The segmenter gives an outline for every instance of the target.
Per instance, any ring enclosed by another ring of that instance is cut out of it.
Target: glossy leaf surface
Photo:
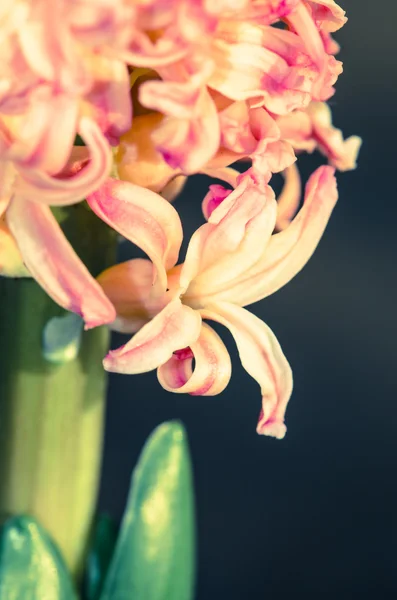
[[[32,518],[24,516],[10,518],[2,528],[0,535],[0,599],[5,600],[77,600],[70,577],[60,554],[44,529]]]
[[[159,426],[149,438],[144,448],[132,478],[131,488],[113,560],[105,584],[100,600],[190,600],[193,594],[194,572],[194,514],[191,469],[185,431],[179,423],[170,422]]]

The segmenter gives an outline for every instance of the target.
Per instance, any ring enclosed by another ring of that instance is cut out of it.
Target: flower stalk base
[[[101,462],[106,388],[106,373],[102,366],[102,360],[108,348],[109,332],[104,327],[84,332],[77,357],[62,364],[52,364],[43,357],[42,341],[44,327],[51,318],[65,314],[32,279],[0,279],[0,341],[2,350],[0,364],[0,512],[2,516],[28,514],[37,518],[57,543],[72,573],[76,578],[80,576],[90,534],[96,503]],[[75,231],[89,219],[95,219],[108,242],[109,254],[114,254],[115,242],[113,233],[109,238],[104,226],[86,208],[74,213]],[[81,251],[87,255],[90,241],[88,232],[96,229],[90,224]],[[92,270],[99,271],[99,263]],[[93,259],[98,263],[98,255]],[[93,250],[99,245],[92,245]]]

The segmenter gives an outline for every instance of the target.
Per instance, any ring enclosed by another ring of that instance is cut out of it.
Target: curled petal
[[[258,143],[255,149],[255,153],[261,154],[265,151],[268,145],[280,140],[280,130],[276,122],[264,108],[252,108],[249,113],[250,127],[254,136]]]
[[[238,154],[247,155],[251,154],[257,146],[258,141],[255,137],[250,124],[250,115],[251,113],[247,102],[233,102],[232,104],[219,113],[219,118],[221,130],[221,146],[230,150]]]
[[[108,176],[111,164],[111,156],[109,146],[100,129],[92,120],[85,117],[80,120],[79,132],[88,147],[82,151],[87,152],[87,158],[84,162],[81,158],[76,166],[72,152],[70,164],[66,166],[62,173],[56,176],[51,176],[36,169],[20,168],[19,171],[21,176],[18,180],[17,193],[33,200],[59,206],[71,204],[81,201],[87,195],[101,184]]]
[[[30,15],[19,32],[19,38],[24,56],[32,70],[42,79],[53,82],[59,89],[73,91],[78,95],[85,91],[87,84],[87,77],[84,70],[84,63],[79,59],[70,33],[65,23],[67,16],[62,9],[62,5],[56,3],[34,2],[30,4]]]
[[[222,39],[217,40],[213,47],[213,57],[217,67],[209,82],[209,86],[229,98],[238,101],[250,99],[257,104],[263,105],[274,114],[286,114],[293,110],[307,106],[311,98],[313,83],[317,73],[305,47],[292,32],[279,32],[287,35],[286,43],[278,44],[272,47],[272,28],[264,28],[248,23],[233,21],[231,27],[222,28]],[[291,62],[291,55],[297,60]],[[299,47],[295,47],[297,42]]]
[[[340,29],[347,21],[344,10],[333,0],[311,0],[307,2],[311,9],[313,18],[317,26],[321,31],[334,32]]]
[[[231,190],[224,188],[222,185],[214,184],[209,186],[209,190],[202,202],[202,210],[207,222],[213,212],[227,197],[231,192]]]
[[[51,175],[58,173],[64,166],[70,154],[74,141],[78,120],[78,104],[76,99],[67,97],[66,95],[61,95],[51,101],[51,111],[48,115],[48,125],[45,132],[35,153],[31,160],[31,166],[37,167]]]
[[[262,408],[257,428],[259,434],[268,435],[281,439],[285,436],[286,428],[284,422],[285,411],[292,392],[293,383],[291,369],[274,334],[266,324],[254,315],[242,308],[225,302],[220,302],[209,306],[200,311],[203,318],[217,321],[229,329],[235,340],[243,367],[260,385],[262,396]]]
[[[348,171],[356,168],[356,160],[362,141],[358,136],[352,136],[344,140],[341,130],[335,128],[332,124],[332,115],[330,107],[326,104],[321,102],[312,102],[307,111],[312,123],[313,132],[312,133],[314,139],[317,143],[319,149],[328,159],[329,163],[341,171]]]
[[[258,140],[257,146],[252,154],[253,167],[256,172],[263,177],[266,181],[270,180],[272,173],[280,172],[288,167],[296,161],[296,157],[292,146],[284,140],[280,140],[280,129],[272,117],[262,108],[251,109],[250,114],[251,127],[256,139]]]
[[[279,118],[277,122],[281,130],[282,137],[290,142],[296,150],[305,150],[312,153],[316,148],[327,157],[330,164],[342,172],[356,168],[357,155],[361,145],[361,139],[356,135],[344,140],[341,131],[332,125],[332,112],[326,103],[313,101],[305,111],[297,111],[289,115]]]
[[[117,146],[119,137],[131,127],[132,111],[132,104],[130,92],[130,79],[126,65],[116,60],[96,56],[92,63],[92,67],[94,71],[94,84],[86,99],[90,105],[90,110],[94,115],[95,120],[99,125],[101,129],[112,144]]]
[[[228,148],[230,155],[233,151],[234,156],[230,156],[229,163],[242,158],[251,157],[254,169],[265,181],[269,181],[272,173],[280,172],[292,164],[296,159],[292,146],[284,140],[280,140],[280,130],[276,122],[264,108],[249,108],[247,103],[235,102],[220,114],[222,137],[222,149],[213,160],[214,163],[227,156]]]
[[[125,345],[109,353],[104,360],[104,366],[107,371],[128,374],[135,374],[150,371],[167,362],[175,351],[192,345],[199,337],[202,323],[200,314],[189,307],[183,305],[179,299],[174,299],[165,308],[148,323]]]
[[[225,389],[229,382],[231,374],[231,363],[229,353],[217,333],[207,324],[203,324],[199,338],[189,346],[191,351],[187,356],[176,353],[164,364],[158,368],[158,380],[165,390],[180,393],[187,393],[192,395],[211,396],[219,394]],[[195,361],[194,371],[192,367],[193,357]]]
[[[200,3],[194,2],[176,2],[177,10],[177,25],[179,34],[183,37],[183,39],[191,43],[200,43],[204,37],[212,35],[216,29],[217,21],[214,14]]]
[[[258,19],[266,24],[270,24],[280,20],[291,12],[300,0],[274,0],[270,2],[266,1],[264,2],[248,2],[247,12],[244,13],[247,19],[253,18]]]
[[[180,282],[182,287],[188,286],[185,298],[191,305],[200,306],[204,297],[227,285],[237,277],[244,274],[260,257],[274,229],[277,207],[273,192],[269,186],[263,186],[253,181],[249,176],[244,176],[236,189],[229,194],[210,215],[208,223],[199,228],[192,237],[181,273]]]
[[[252,158],[253,162],[253,169],[258,175],[263,177],[265,181],[269,181],[273,173],[277,173],[286,169],[296,161],[296,157],[292,146],[284,140],[281,140],[267,145],[266,150],[262,153],[254,154]]]
[[[96,2],[79,1],[67,4],[65,8],[71,28],[74,34],[79,41],[91,47],[97,48],[109,43],[118,46],[124,47],[129,37],[134,20],[135,11],[132,3],[121,0],[101,0]]]
[[[305,111],[295,111],[290,114],[277,118],[277,123],[281,131],[281,135],[282,139],[289,141],[295,150],[300,151],[306,151],[310,153],[314,151],[317,145],[316,141],[313,137],[313,131],[311,119],[307,110]]]
[[[12,160],[22,168],[29,170],[35,169],[52,175],[60,171],[67,160],[74,142],[78,119],[78,102],[75,97],[64,94],[56,94],[46,85],[36,87],[31,93],[31,103],[29,109],[23,117],[19,115],[5,120],[9,128],[8,134],[9,138],[6,143],[7,148],[5,155],[8,159]]]
[[[304,2],[300,2],[295,9],[288,15],[287,20],[302,39],[309,55],[315,63],[317,71],[317,76],[313,86],[311,99],[320,100],[327,100],[333,95],[334,91],[333,85],[342,71],[342,64],[333,57],[326,54],[323,39],[313,18],[308,7]]]
[[[304,2],[301,1],[287,17],[288,22],[295,30],[302,39],[309,54],[321,71],[323,70],[326,57],[322,40],[318,30],[309,10],[306,6]]]
[[[338,197],[334,169],[326,165],[316,170],[310,178],[306,186],[305,197],[303,206],[292,222],[285,230],[272,236],[260,259],[250,269],[213,295],[214,299],[227,300],[243,306],[257,301],[270,295],[278,290],[291,280],[306,264],[317,246],[322,236]]]
[[[114,49],[111,47],[107,47],[107,55],[111,56],[123,62],[133,66],[138,65],[142,67],[152,68],[156,69],[165,65],[169,65],[183,58],[188,51],[187,44],[182,45],[173,39],[163,37],[153,43],[145,33],[135,30],[133,38],[133,42],[128,49]]]
[[[24,262],[31,274],[51,297],[61,306],[80,315],[84,319],[87,329],[113,321],[116,316],[114,308],[99,285],[76,255],[72,247],[64,236],[60,227],[51,212],[50,208],[41,204],[15,197],[7,210],[7,223],[17,243]]]
[[[142,105],[152,110],[168,116],[183,119],[193,119],[199,117],[202,110],[199,104],[204,101],[201,95],[202,89],[203,77],[193,77],[189,82],[174,82],[153,80],[147,81],[140,86],[139,91],[139,100]]]
[[[161,285],[165,292],[167,277],[165,272],[176,264],[182,239],[182,227],[177,211],[164,198],[153,192],[130,183],[109,178],[105,184],[87,197],[87,202],[95,213],[110,226],[143,250],[155,264]]]
[[[71,98],[66,95],[60,95],[52,99],[49,103],[45,102],[47,113],[47,125],[45,132],[27,166],[37,168],[51,175],[58,173],[64,166],[70,154],[74,141],[78,120],[78,103],[75,98]]]
[[[219,127],[216,109],[211,100],[208,104],[208,110],[201,118],[188,120],[169,118],[163,120],[161,127],[153,133],[153,141],[157,150],[171,168],[180,170],[183,174],[188,175],[194,174],[201,170],[216,153],[219,146]]]
[[[335,55],[339,53],[340,49],[340,45],[334,40],[331,34],[324,30],[320,30],[320,34],[322,38],[324,45],[325,50],[327,54],[331,55]]]
[[[213,49],[213,54],[217,67],[209,82],[210,87],[231,99],[238,101],[263,95],[261,80],[263,73],[272,70],[280,73],[288,67],[277,55],[268,51],[260,46],[247,43],[227,43],[218,39]]]
[[[289,143],[284,140],[281,140],[268,145],[266,152],[261,160],[265,159],[271,173],[278,173],[284,170],[290,166],[296,161],[296,157],[292,147]]]
[[[285,180],[285,182],[281,193],[277,199],[277,214],[276,227],[277,231],[281,231],[288,226],[298,210],[301,197],[301,181],[298,168],[297,169],[296,163],[290,166],[282,173]]]
[[[233,189],[237,187],[238,181],[237,181],[241,173],[235,169],[230,167],[219,167],[217,168],[208,168],[200,172],[209,176],[209,177],[219,179],[229,184]],[[208,217],[204,211],[205,218],[208,219]]]
[[[166,302],[163,294],[157,295],[158,287],[153,285],[153,276],[154,266],[152,262],[146,259],[134,259],[113,266],[101,273],[97,279],[105,293],[116,309],[117,317],[112,324],[112,329],[124,333],[134,333],[150,320],[164,307]]]
[[[160,112],[168,117],[152,132],[152,139],[156,148],[170,167],[179,169],[185,174],[191,174],[200,170],[215,154],[218,149],[220,141],[220,126],[216,107],[208,91],[197,83],[171,83],[160,81],[149,81],[141,85],[140,94],[140,101],[144,106]]]

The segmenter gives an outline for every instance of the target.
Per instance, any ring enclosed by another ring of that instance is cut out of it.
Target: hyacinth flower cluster
[[[292,390],[292,372],[272,330],[244,307],[276,292],[300,271],[315,250],[338,198],[334,171],[354,169],[361,140],[354,136],[346,140],[333,125],[328,100],[334,95],[334,85],[343,67],[335,57],[339,48],[331,35],[346,23],[345,11],[332,0],[38,0],[6,0],[0,9],[0,30],[3,52],[0,77],[0,274],[11,277],[32,276],[59,305],[82,316],[87,329],[108,323],[115,330],[134,334],[128,343],[105,356],[104,366],[107,371],[132,374],[157,369],[159,382],[168,391],[198,395],[217,395],[227,386],[231,373],[230,357],[223,342],[208,321],[225,325],[234,337],[244,369],[260,384],[262,401],[257,433],[283,438],[285,432],[284,415]],[[111,267],[94,280],[67,240],[50,208],[85,202],[98,217],[145,252],[147,259],[136,259]],[[211,185],[202,205],[205,222],[191,237],[184,262],[177,264],[184,231],[173,201],[189,175],[207,174],[222,182]],[[313,172],[303,194],[296,160],[301,152],[319,150],[329,163]],[[270,184],[273,173],[281,173],[286,181],[278,199]],[[245,171],[231,166],[239,160]],[[76,135],[85,145],[76,145]]]

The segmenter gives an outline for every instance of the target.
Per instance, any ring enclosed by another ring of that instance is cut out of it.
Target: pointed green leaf
[[[77,600],[71,580],[64,563],[58,551],[45,531],[33,518],[23,516],[10,518],[3,526],[0,533],[0,600]]]
[[[100,515],[97,519],[94,528],[93,538],[87,561],[87,568],[85,580],[85,588],[87,600],[96,600],[99,598],[117,540],[117,528],[113,520],[108,515]]]
[[[193,594],[195,545],[194,540],[194,514],[191,467],[185,431],[179,423],[171,422],[162,425],[155,430],[146,443],[132,478],[131,488],[115,552],[100,600],[190,600]]]

